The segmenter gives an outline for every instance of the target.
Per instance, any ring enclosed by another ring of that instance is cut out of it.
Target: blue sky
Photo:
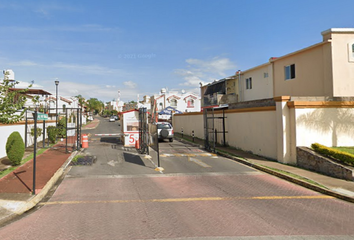
[[[317,43],[322,41],[321,32],[330,28],[354,28],[354,0],[298,0],[294,1],[284,0],[120,0],[107,1],[73,0],[44,1],[38,0],[0,0],[0,69],[12,69],[15,73],[15,79],[25,85],[34,80],[35,88],[41,88],[54,94],[55,90],[54,82],[56,78],[60,81],[59,92],[62,96],[74,96],[80,94],[87,98],[97,98],[103,101],[109,101],[117,97],[119,89],[123,101],[136,100],[138,96],[157,94],[162,87],[172,90],[184,90],[199,93],[199,82],[205,83],[233,75],[238,69],[245,70],[264,63],[271,57],[281,56]]]

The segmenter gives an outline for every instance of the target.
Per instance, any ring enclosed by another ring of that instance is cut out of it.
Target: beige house
[[[203,101],[202,108],[206,108],[205,100],[214,100],[211,105],[218,106],[227,103],[230,108],[225,111],[226,121],[226,139],[217,138],[218,142],[223,141],[231,146],[285,163],[292,164],[297,164],[297,146],[304,146],[310,147],[312,143],[318,142],[327,146],[354,146],[354,28],[334,28],[323,32],[321,42],[295,52],[277,58],[273,57],[266,63],[244,71],[238,71],[232,76],[201,87]],[[197,137],[205,138],[202,124],[197,125],[193,123],[203,121],[203,114],[191,114],[175,115],[174,126],[176,133],[180,129],[184,129],[185,134],[193,131]],[[234,98],[227,97],[233,94]]]
[[[237,73],[233,77],[237,79],[239,88],[238,88],[239,101],[246,101],[283,96],[317,96],[330,98],[337,97],[354,97],[354,28],[334,28],[326,31],[322,32],[323,40],[319,43],[278,58],[274,57],[270,58],[268,63]]]

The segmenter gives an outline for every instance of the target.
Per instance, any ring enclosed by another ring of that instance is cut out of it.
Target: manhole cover
[[[94,156],[84,156],[76,158],[75,158],[72,160],[70,165],[73,166],[90,166],[94,163],[96,162],[96,157]]]

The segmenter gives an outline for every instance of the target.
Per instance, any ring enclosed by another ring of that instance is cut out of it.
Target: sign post
[[[36,175],[36,157],[37,139],[37,123],[38,113],[36,109],[34,113],[33,112],[34,122],[34,145],[33,162],[33,185],[32,194],[35,195]]]

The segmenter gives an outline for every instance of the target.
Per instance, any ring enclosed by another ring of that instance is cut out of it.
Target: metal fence
[[[57,109],[48,109],[42,112],[36,111],[32,111],[28,110],[25,115],[25,147],[29,146],[38,141],[43,147],[49,146],[48,127],[52,126],[52,127],[56,128],[58,134],[56,147],[65,147],[66,152],[78,150],[81,148],[81,138],[82,116],[82,110],[79,108],[59,108],[58,111],[58,115],[56,115]],[[44,113],[47,117],[46,120],[37,120],[37,139],[34,139],[34,114],[40,115]]]
[[[225,126],[225,121],[226,119],[225,114],[225,110],[216,110],[213,108],[209,108],[211,109],[206,108],[205,110],[204,108],[204,123],[205,149],[215,152],[216,144],[217,146],[218,142],[225,146],[226,144],[226,134],[227,132]]]

